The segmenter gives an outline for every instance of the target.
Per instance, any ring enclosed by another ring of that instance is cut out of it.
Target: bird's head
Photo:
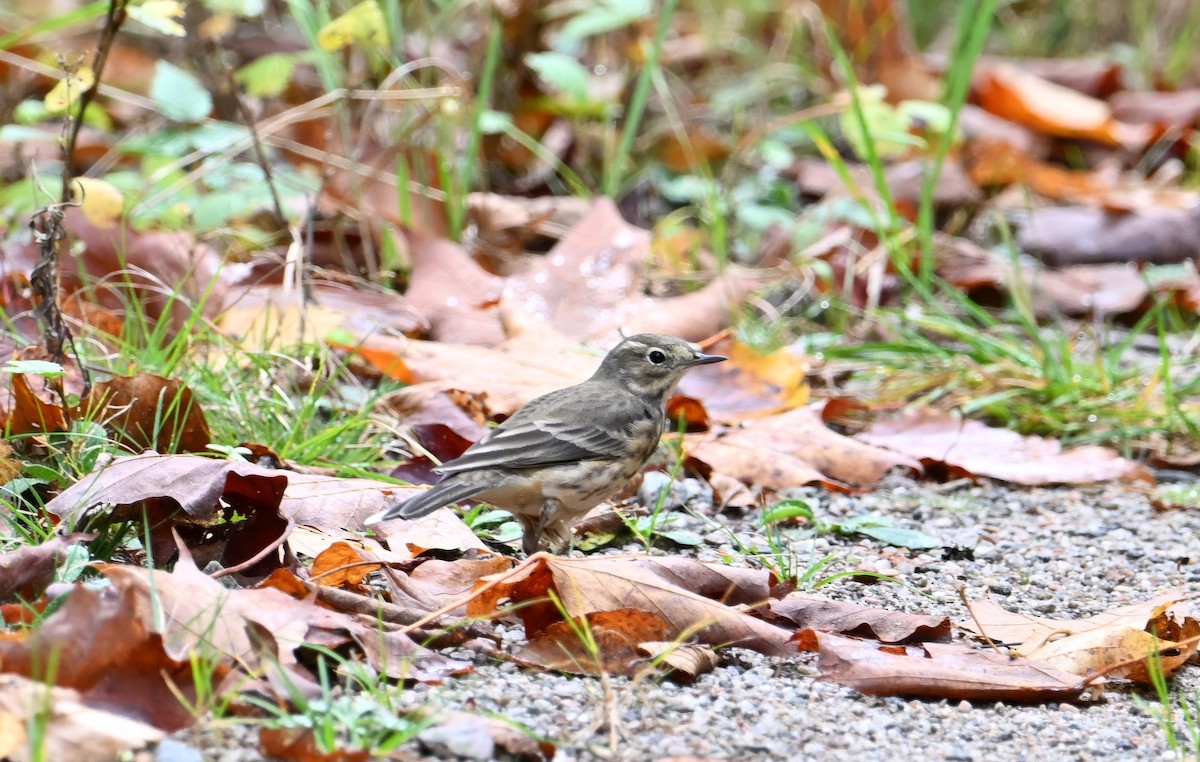
[[[686,372],[695,366],[720,362],[728,359],[722,356],[705,354],[695,345],[674,337],[658,334],[639,334],[626,338],[608,353],[593,378],[616,381],[639,396],[648,396],[665,401]]]

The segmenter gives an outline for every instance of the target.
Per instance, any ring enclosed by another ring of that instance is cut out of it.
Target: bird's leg
[[[536,519],[535,529],[531,532],[527,529],[523,541],[523,548],[528,555],[538,551],[542,544],[542,540],[545,535],[547,527],[555,524],[557,516],[562,505],[561,501],[556,498],[545,498],[539,515]],[[554,543],[555,538],[551,538],[551,544]]]

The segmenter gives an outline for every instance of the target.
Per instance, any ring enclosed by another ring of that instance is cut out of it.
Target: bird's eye
[[[648,352],[647,357],[648,361],[655,365],[663,363],[666,359],[666,354],[659,349],[653,348]]]

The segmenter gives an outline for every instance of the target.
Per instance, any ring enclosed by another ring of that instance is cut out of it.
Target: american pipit
[[[471,498],[511,511],[524,528],[523,549],[530,554],[545,546],[556,552],[570,545],[570,525],[599,503],[614,496],[641,470],[656,448],[667,424],[666,402],[683,375],[695,366],[723,361],[725,357],[703,354],[697,347],[678,338],[655,334],[640,334],[626,338],[607,354],[597,371],[585,382],[535,398],[465,451],[462,456],[437,468],[443,478],[427,491],[370,517],[365,523],[372,524],[395,518],[415,519],[448,504]]]

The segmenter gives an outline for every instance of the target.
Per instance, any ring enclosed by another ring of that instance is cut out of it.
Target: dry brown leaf
[[[637,647],[639,652],[658,665],[659,669],[666,669],[670,678],[678,682],[692,684],[697,678],[714,670],[720,661],[720,657],[711,647],[697,644],[683,644],[673,641],[642,642]]]
[[[393,603],[404,607],[430,612],[438,611],[454,603],[464,600],[482,577],[499,574],[512,568],[513,562],[506,557],[493,555],[484,558],[449,561],[430,559],[424,561],[407,573],[398,572],[391,576],[393,584]],[[466,610],[464,605],[447,614],[465,616]]]
[[[810,630],[800,632],[800,650],[819,651],[819,667],[822,677],[872,696],[907,696],[937,699],[988,701],[1072,701],[1078,699],[1086,688],[1077,676],[1042,663],[988,650],[975,649],[963,643],[927,643],[917,646],[888,645]]]
[[[858,79],[863,82],[883,84],[887,88],[889,102],[912,99],[937,101],[941,91],[940,81],[918,54],[909,23],[906,4],[895,0],[867,0],[863,2],[845,2],[841,0],[819,0],[817,4],[840,38],[842,47],[851,53]]]
[[[732,266],[698,291],[672,298],[653,298],[644,294],[645,264],[650,258],[651,233],[626,222],[610,199],[597,199],[584,217],[545,255],[536,259],[526,272],[503,279],[484,271],[457,245],[444,240],[416,239],[413,245],[413,275],[407,296],[429,323],[432,337],[443,342],[492,346],[513,335],[511,323],[541,323],[574,338],[615,342],[621,329],[629,333],[651,330],[700,341],[726,327],[745,296],[779,274]]]
[[[61,405],[43,401],[33,390],[25,374],[6,374],[11,376],[13,403],[6,422],[6,430],[12,434],[41,434],[64,431],[67,427],[65,415]]]
[[[1014,264],[1010,258],[985,250],[966,240],[943,236],[935,239],[938,255],[937,273],[956,287],[984,302],[995,300],[995,291],[1012,292],[1014,280],[1029,294],[1035,316],[1052,319],[1061,316],[1092,316],[1121,315],[1136,311],[1143,307],[1150,293],[1145,277],[1131,264],[1068,267],[1059,271],[1024,261]],[[1174,284],[1156,283],[1156,289],[1171,291]]]
[[[1187,591],[1176,590],[1143,602],[1117,608],[1084,619],[1065,620],[1019,614],[1002,609],[987,597],[971,605],[973,619],[960,624],[964,629],[997,642],[1019,645],[1012,649],[1014,654],[1041,661],[1082,677],[1130,661],[1128,666],[1107,674],[1149,683],[1145,661],[1151,653],[1160,653],[1162,666],[1168,676],[1197,652],[1197,644],[1179,648],[1175,643],[1200,634],[1200,623],[1181,602],[1189,598]]]
[[[372,751],[368,749],[351,750],[339,749],[328,752],[319,749],[312,728],[263,728],[259,730],[259,751],[267,757],[288,762],[365,762],[372,758]]]
[[[877,448],[833,432],[824,425],[818,413],[807,408],[799,408],[780,415],[747,421],[738,427],[718,428],[702,434],[686,435],[685,448],[690,463],[700,467],[703,473],[732,476],[747,484],[775,490],[815,483],[837,488],[873,486],[889,469],[899,466],[919,470],[920,464],[909,457]]]
[[[1144,91],[1126,91],[1115,93],[1109,100],[1115,118],[1132,124],[1153,124],[1160,127],[1175,126],[1195,126],[1200,120],[1200,87],[1182,90],[1166,92]]]
[[[367,563],[359,549],[349,543],[340,541],[332,544],[315,557],[311,570],[311,578],[319,580],[320,584],[331,587],[342,587],[363,593],[362,583],[369,574],[381,568],[381,563]]]
[[[176,549],[172,531],[179,531],[189,538],[189,544],[205,564],[216,559],[226,567],[244,564],[269,548],[281,545],[291,525],[278,509],[288,482],[288,472],[268,470],[248,463],[215,460],[191,455],[143,455],[115,458],[104,467],[82,479],[47,503],[46,510],[70,526],[80,526],[81,521],[106,523],[147,518],[153,559],[163,563],[173,557]],[[245,573],[264,576],[279,565],[279,559],[269,553]],[[244,518],[233,522],[235,513]]]
[[[491,346],[504,340],[505,336],[497,308],[504,286],[504,279],[483,270],[459,245],[444,239],[422,237],[409,234],[412,273],[406,297],[428,325],[430,337],[441,342]]]
[[[1033,209],[1018,232],[1017,241],[1020,247],[1052,266],[1087,264],[1141,262],[1172,264],[1200,258],[1200,204],[1189,209],[1149,208],[1128,214],[1110,214],[1102,209],[1076,206]]]
[[[152,631],[153,607],[133,590],[92,590],[79,584],[73,588],[62,605],[34,630],[0,634],[0,660],[5,672],[44,680],[46,665],[55,663],[54,684],[79,690],[85,703],[119,708],[123,715],[171,732],[191,725],[196,719],[172,691],[180,691],[189,701],[197,701],[192,667],[186,656],[181,659],[170,656],[160,635]],[[211,679],[218,684],[228,671],[223,664],[216,665]]]
[[[131,750],[136,750],[161,741],[165,734],[155,727],[125,716],[86,705],[78,691],[68,688],[48,686],[40,679],[31,679],[13,674],[2,674],[0,678],[0,757],[11,762],[31,762],[35,760],[53,760],[57,762],[108,762]],[[38,739],[40,743],[29,737],[29,730],[45,722],[45,734]]]
[[[769,603],[768,609],[771,617],[777,617],[800,629],[810,629],[878,640],[887,643],[946,641],[950,639],[951,625],[949,618],[930,615],[918,615],[880,609],[842,601],[836,601],[805,593],[794,592],[780,600],[774,600]]]
[[[387,335],[418,335],[429,328],[418,311],[405,297],[393,292],[349,284],[326,281],[307,285],[311,298],[303,301],[299,290],[278,285],[254,285],[244,288],[228,298],[228,305],[216,319],[224,334],[239,342],[246,350],[285,352],[303,342],[321,342],[340,330],[355,336],[365,336],[380,333]],[[225,357],[215,357],[213,361],[223,361]]]
[[[39,597],[54,580],[58,565],[65,560],[67,549],[79,542],[92,539],[92,535],[78,534],[70,534],[54,537],[37,545],[22,546],[0,556],[0,600],[9,600],[15,597],[23,601],[31,601]]]
[[[400,404],[407,404],[406,394],[426,396],[436,391],[463,392],[467,395],[459,398],[486,411],[490,417],[506,417],[536,396],[583,381],[599,366],[602,356],[600,351],[587,349],[549,330],[535,330],[520,334],[494,348],[444,343],[373,337],[353,349],[386,374],[411,384],[428,383],[428,387],[407,389],[400,393]]]
[[[1059,137],[1084,139],[1135,150],[1143,148],[1153,136],[1153,130],[1147,126],[1127,124],[1115,119],[1110,108],[1106,103],[1012,66],[1002,64],[979,71],[975,79],[979,104],[991,113],[1028,126],[1041,132]]]
[[[116,442],[136,452],[151,449],[161,453],[184,451],[191,452],[206,452],[211,440],[207,422],[199,403],[195,401],[190,389],[179,381],[145,373],[130,377],[119,376],[97,383],[80,406],[84,418],[100,422]]]
[[[677,559],[618,557],[572,559],[538,554],[525,563],[514,575],[483,593],[468,605],[469,616],[493,617],[506,612],[511,605],[526,603],[515,612],[524,622],[528,638],[535,638],[563,617],[558,608],[546,600],[550,592],[556,594],[568,616],[577,617],[599,612],[630,608],[659,613],[670,624],[669,639],[696,636],[702,642],[718,646],[737,645],[775,655],[786,653],[790,633],[735,608],[736,604],[761,605],[770,595],[770,581],[768,573]]]
[[[668,622],[656,612],[634,609],[619,609],[593,612],[573,620],[555,622],[533,637],[514,654],[514,660],[521,664],[547,670],[590,675],[610,674],[632,676],[644,665],[645,659],[639,651],[639,644],[650,641],[658,641],[667,636],[671,629]]]
[[[1070,484],[1112,481],[1154,481],[1152,474],[1144,465],[1122,458],[1113,450],[1096,446],[1075,447],[1064,451],[1057,441],[1039,437],[1026,437],[1010,430],[989,427],[981,422],[957,418],[947,413],[925,409],[891,420],[877,422],[856,438],[920,460],[927,464],[940,464],[955,471],[1027,485]]]

